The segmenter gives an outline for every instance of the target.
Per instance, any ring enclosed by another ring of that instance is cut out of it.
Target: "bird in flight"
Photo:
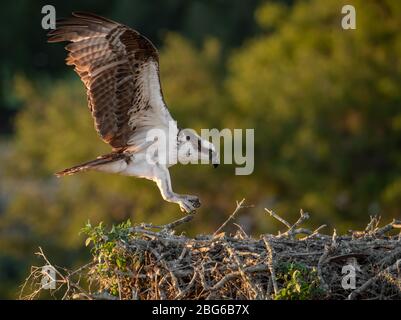
[[[159,75],[159,57],[157,49],[149,40],[135,30],[124,25],[91,13],[74,12],[70,18],[58,19],[56,28],[48,33],[48,42],[71,42],[65,47],[68,52],[67,65],[72,65],[86,87],[88,106],[94,120],[94,126],[102,140],[112,146],[112,152],[98,157],[94,160],[83,163],[56,173],[58,177],[83,171],[92,170],[145,178],[156,182],[163,198],[169,202],[177,203],[183,212],[192,213],[201,205],[197,196],[176,194],[172,189],[169,167],[184,159],[188,161],[209,161],[216,167],[220,160],[213,144],[197,135],[193,130],[179,128],[170,114],[163,97]],[[158,139],[148,140],[149,133],[153,130],[167,134],[174,132],[174,148],[168,148],[167,155],[175,151],[178,157],[163,157],[162,153],[151,151]]]

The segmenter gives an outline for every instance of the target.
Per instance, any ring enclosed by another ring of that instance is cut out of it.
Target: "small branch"
[[[246,238],[250,238],[249,237],[242,227],[242,226],[236,223],[232,223],[241,231],[243,237],[246,239]]]
[[[284,224],[288,227],[287,231],[279,235],[278,237],[288,237],[293,238],[298,234],[306,234],[310,235],[313,233],[309,230],[304,228],[298,228],[302,223],[308,219],[309,219],[309,214],[301,209],[300,212],[300,218],[292,225],[291,225],[286,221],[280,217],[276,214],[268,211],[272,216]]]
[[[336,248],[338,244],[337,241],[337,233],[335,228],[333,231],[331,246],[331,248]]]
[[[237,205],[234,211],[228,218],[213,234],[213,236],[215,236],[226,226],[229,221],[233,219],[239,210],[245,207],[243,204],[245,200],[246,199],[242,199],[239,203],[237,200]]]
[[[163,226],[161,226],[162,229],[166,229],[169,230],[173,229],[182,224],[189,222],[193,220],[194,216],[193,214],[189,214],[191,215],[186,215],[186,216],[182,218],[172,222]]]
[[[328,226],[324,224],[325,225],[322,225],[316,229],[309,235],[305,237],[300,239],[300,240],[304,241],[302,240],[307,240],[313,237],[318,235],[320,230]]]
[[[383,227],[376,230],[373,234],[374,236],[378,237],[382,236],[390,231],[394,229],[401,229],[401,221],[399,220],[395,220],[395,218],[392,222]]]
[[[283,224],[289,229],[291,228],[291,224],[284,219],[279,216],[271,210],[266,208],[264,208],[265,211],[269,213],[270,217],[271,216]]]
[[[321,288],[326,292],[330,292],[330,288],[329,287],[325,281],[323,276],[322,267],[324,263],[325,263],[330,252],[330,247],[326,245],[324,251],[324,253],[320,256],[317,267],[318,275],[319,280]]]
[[[365,229],[366,234],[367,233],[370,233],[374,231],[377,228],[380,221],[380,217],[372,216],[370,216],[371,221],[369,223]]]
[[[272,247],[267,237],[263,237],[263,240],[266,248],[267,254],[267,264],[271,275],[271,279],[273,286],[274,294],[277,295],[279,291],[276,279],[275,269],[274,266],[274,262],[273,258],[274,252]]]
[[[171,230],[180,225],[191,221],[192,219],[193,221],[194,216],[193,214],[189,214],[185,216],[184,217],[172,222],[165,225],[155,225],[147,223],[143,223],[139,225],[140,228],[151,229],[160,229]]]
[[[295,224],[291,226],[291,227],[287,232],[288,234],[292,235],[294,229],[295,229],[302,224],[302,223],[308,219],[309,219],[309,214],[301,209],[300,212],[300,217],[296,222]]]

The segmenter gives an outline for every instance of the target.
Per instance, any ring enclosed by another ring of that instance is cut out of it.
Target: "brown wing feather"
[[[149,72],[149,64],[155,64],[158,80],[158,54],[156,49],[150,41],[136,31],[114,21],[89,13],[76,13],[70,18],[58,20],[56,29],[50,32],[48,42],[54,42],[71,41],[65,48],[70,52],[65,63],[75,66],[75,70],[87,88],[88,104],[93,116],[96,130],[104,141],[117,149],[126,147],[138,128],[141,118],[149,118],[145,111],[155,106],[151,106],[150,88],[146,88],[146,77],[150,77]],[[156,107],[166,108],[164,104]],[[162,97],[161,88],[158,93]]]

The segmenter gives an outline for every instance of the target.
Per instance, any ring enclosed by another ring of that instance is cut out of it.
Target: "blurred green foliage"
[[[260,152],[259,157],[266,161],[257,161],[257,172],[275,191],[280,198],[279,213],[293,210],[295,203],[326,219],[332,217],[349,225],[372,214],[384,214],[388,216],[400,216],[400,147],[401,138],[399,125],[401,96],[399,88],[401,72],[401,2],[390,1],[352,1],[357,13],[357,30],[344,31],[341,27],[341,7],[348,1],[306,1],[289,8],[282,5],[269,4],[258,10],[257,17],[266,34],[251,41],[230,59],[230,75],[228,79],[228,87],[235,105],[242,114],[242,125],[256,127],[256,149]],[[287,199],[296,199],[296,203]]]
[[[199,195],[203,204],[194,222],[180,229],[191,235],[214,232],[235,208],[235,201],[244,197],[255,206],[240,212],[236,221],[249,233],[274,232],[278,225],[263,214],[263,207],[269,207],[290,221],[296,219],[300,208],[310,212],[312,225],[325,223],[341,232],[351,228],[360,228],[367,222],[369,215],[380,214],[386,219],[400,216],[401,188],[401,92],[399,88],[401,77],[401,2],[389,0],[377,1],[271,1],[256,6],[259,1],[210,2],[196,1],[152,1],[152,5],[136,0],[111,3],[84,1],[82,9],[100,13],[135,27],[157,41],[160,48],[161,79],[165,98],[172,114],[182,127],[205,128],[255,128],[255,172],[249,176],[234,176],[234,165],[224,165],[216,169],[207,166],[176,166],[171,169],[174,189],[179,192]],[[105,225],[130,219],[134,222],[166,223],[182,215],[177,206],[163,201],[156,186],[151,181],[98,173],[85,173],[57,180],[52,173],[110,151],[109,147],[98,139],[86,103],[85,90],[73,72],[62,64],[65,53],[61,46],[44,44],[37,36],[33,45],[47,56],[45,65],[30,71],[29,50],[22,50],[13,58],[24,60],[27,65],[24,74],[13,76],[3,92],[21,108],[15,120],[15,134],[2,145],[0,177],[0,296],[16,297],[16,288],[33,262],[33,253],[40,244],[58,265],[73,266],[89,258],[78,232],[88,219],[96,224],[103,220]],[[357,12],[357,30],[341,29],[341,6],[353,3]],[[2,72],[9,74],[14,60],[11,56],[8,64],[2,64]],[[19,34],[29,38],[30,28],[18,25]],[[59,11],[77,10],[76,4],[62,4]],[[59,71],[68,71],[66,77]]]

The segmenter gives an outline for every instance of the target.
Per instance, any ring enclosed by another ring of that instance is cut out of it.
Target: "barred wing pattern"
[[[88,105],[94,119],[95,128],[103,140],[116,150],[120,150],[130,146],[139,145],[145,137],[148,130],[155,127],[164,129],[172,119],[164,102],[160,84],[159,73],[158,52],[150,41],[133,29],[108,19],[89,13],[81,13],[75,12],[71,18],[62,19],[57,21],[57,28],[49,33],[49,42],[60,42],[67,41],[72,42],[65,47],[69,52],[66,61],[68,65],[73,65],[87,89]]]

